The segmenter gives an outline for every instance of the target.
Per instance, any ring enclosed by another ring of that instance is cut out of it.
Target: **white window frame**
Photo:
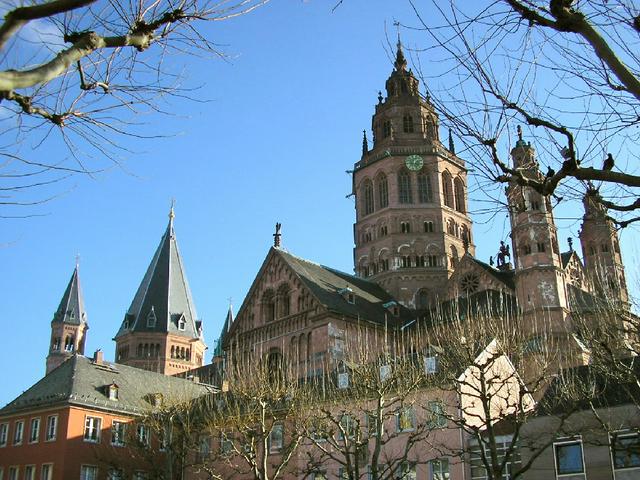
[[[281,423],[275,423],[272,428],[269,434],[269,452],[273,453],[281,452],[284,447],[284,425]],[[278,438],[275,434],[276,430],[279,431],[279,439],[277,443],[274,439]]]
[[[8,442],[9,424],[10,423],[6,422],[4,423],[0,423],[0,447],[5,447]]]
[[[108,474],[107,479],[110,480],[123,480],[125,479],[125,475],[123,470],[118,468],[111,468],[108,470]]]
[[[47,416],[47,419],[45,429],[45,442],[55,441],[57,437],[58,416],[59,415],[56,414]]]
[[[399,464],[397,468],[396,477],[400,480],[417,480],[417,470],[415,462],[408,461],[404,461]]]
[[[21,420],[16,420],[14,426],[13,445],[20,445],[23,443],[24,435],[24,423],[25,423],[24,419],[19,419]]]
[[[29,426],[30,426],[29,431],[29,436],[28,443],[31,444],[38,443],[40,438],[40,431],[41,417],[35,417],[30,419]],[[35,436],[34,433],[34,424],[35,426]]]
[[[553,443],[554,467],[555,475],[557,479],[571,479],[571,480],[580,478],[585,479],[585,471],[586,473],[584,458],[584,453],[583,444],[581,436],[577,436],[579,437],[560,439]],[[582,464],[582,472],[564,473],[558,473],[558,467],[557,448],[570,445],[572,444],[578,444],[580,448]]]
[[[429,480],[448,480],[450,477],[450,463],[449,458],[445,457],[438,458],[434,458],[428,462],[429,470]],[[437,471],[434,467],[437,461],[438,468]],[[442,468],[446,464],[446,469]]]
[[[18,480],[19,478],[20,470],[19,465],[12,465],[8,467],[8,480]]]
[[[84,442],[94,443],[98,443],[100,442],[102,423],[102,417],[95,416],[91,415],[85,415],[83,438]]]
[[[36,470],[36,465],[34,464],[29,464],[24,466],[24,472],[23,479],[26,480],[36,480],[35,476]]]
[[[412,405],[405,405],[400,408],[396,415],[396,431],[399,433],[411,432],[415,431],[417,422],[416,415],[415,407]],[[408,428],[403,428],[401,424],[405,416],[408,418],[410,425]]]
[[[80,480],[97,480],[98,478],[98,467],[94,465],[84,464],[82,464],[80,468]],[[94,475],[95,476],[87,476],[88,471],[92,471]]]
[[[613,474],[615,480],[617,472],[623,473],[636,471],[640,472],[640,466],[622,467],[617,468],[615,462],[615,457],[614,453],[615,447],[615,441],[622,438],[626,438],[635,437],[640,444],[640,432],[634,431],[622,430],[624,431],[617,431],[610,434],[610,448],[611,462]]]
[[[148,426],[142,423],[138,423],[136,426],[136,438],[139,443],[144,446],[149,446],[150,438],[150,430]]]
[[[45,463],[41,465],[41,469],[40,480],[52,480],[53,474],[53,463]]]
[[[110,442],[112,446],[121,447],[125,446],[125,439],[127,422],[117,419],[113,419],[111,427],[111,442]],[[122,430],[116,433],[120,435],[114,435],[115,427],[116,423],[119,427],[118,428]]]

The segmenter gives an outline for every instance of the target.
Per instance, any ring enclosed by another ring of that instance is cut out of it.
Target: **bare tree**
[[[640,107],[640,10],[633,0],[594,2],[567,0],[495,0],[476,4],[451,0],[447,3],[432,1],[426,5],[410,0],[417,21],[407,27],[420,29],[428,40],[415,51],[414,62],[433,95],[431,99],[449,126],[454,128],[465,144],[462,153],[488,187],[514,182],[531,187],[543,195],[555,195],[558,201],[582,194],[588,183],[593,183],[598,192],[598,200],[610,210],[619,227],[625,227],[639,218],[634,213],[640,206],[637,144]],[[514,133],[516,124],[526,124],[532,133],[527,136],[539,151],[544,170],[540,178],[529,178],[509,163],[508,154],[514,141],[525,142]],[[421,64],[423,50],[430,59]]]
[[[303,469],[304,477],[326,473],[328,467],[337,468],[341,479],[357,480],[361,479],[386,480],[401,478],[411,478],[417,465],[427,460],[419,449],[429,436],[433,426],[428,412],[421,407],[425,379],[423,367],[404,337],[396,337],[393,332],[381,336],[378,332],[359,328],[356,334],[352,331],[353,338],[346,338],[347,347],[340,361],[326,366],[324,379],[314,402],[307,434],[306,463]]]
[[[209,21],[223,21],[249,12],[269,0],[150,0],[131,3],[96,0],[53,0],[20,6],[12,2],[0,26],[0,109],[0,206],[28,206],[46,201],[45,187],[64,182],[68,177],[78,173],[91,175],[120,163],[121,155],[128,150],[121,146],[121,136],[147,137],[136,114],[168,112],[161,104],[167,96],[196,99],[192,92],[180,86],[180,69],[173,57],[187,55],[222,56],[214,41],[208,38],[198,24]],[[52,158],[39,149],[45,144],[67,146],[68,158]],[[0,212],[3,217],[12,213]]]

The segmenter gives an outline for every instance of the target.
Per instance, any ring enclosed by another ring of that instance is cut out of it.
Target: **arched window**
[[[175,348],[176,347],[172,345],[170,351],[170,356],[172,359],[176,357]]]
[[[416,304],[417,308],[422,309],[427,308],[429,303],[429,295],[427,290],[426,289],[422,289],[417,292],[416,297]]]
[[[275,300],[273,291],[270,289],[264,292],[262,299],[263,317],[265,322],[269,322],[275,320]]]
[[[267,358],[267,367],[270,381],[277,381],[281,379],[283,374],[283,360],[282,355],[279,350],[272,350],[269,354]]]
[[[378,208],[384,208],[388,206],[388,183],[386,174],[381,174],[377,180],[378,202]]]
[[[428,203],[433,201],[433,197],[430,178],[429,174],[423,173],[419,173],[417,178],[419,203]]]
[[[363,200],[363,215],[368,215],[374,212],[374,208],[373,187],[371,180],[365,180],[362,190]]]
[[[65,340],[64,350],[67,352],[73,352],[74,350],[74,337],[72,336],[67,336],[65,339]]]
[[[448,219],[447,222],[447,233],[451,235],[455,235],[455,224],[453,220],[452,219]]]
[[[307,347],[306,351],[307,355],[307,361],[310,362],[312,358],[312,335],[310,331],[307,335]]]
[[[383,138],[386,138],[390,136],[391,134],[391,121],[389,120],[385,120],[383,123]]]
[[[413,133],[414,131],[414,125],[412,116],[408,114],[407,114],[403,116],[403,129],[404,133]]]
[[[465,199],[464,184],[460,178],[456,178],[454,182],[455,196],[455,209],[460,212],[464,213],[466,212],[465,203]]]
[[[471,242],[469,230],[467,226],[463,224],[461,227],[461,238],[464,244],[468,246]]]
[[[445,206],[453,208],[454,207],[454,203],[452,187],[452,177],[448,171],[444,171],[442,174],[442,185],[443,197]]]
[[[298,359],[299,363],[302,363],[305,359],[305,335],[301,334],[298,341]]]
[[[403,169],[398,174],[398,183],[399,199],[399,203],[404,204],[408,204],[413,203],[412,197],[411,180],[409,172]]]
[[[459,257],[458,256],[458,252],[455,246],[451,245],[450,247],[451,255],[451,268],[456,268],[458,264]]]
[[[289,316],[290,312],[290,304],[291,298],[289,285],[284,284],[279,287],[278,292],[279,317]]]

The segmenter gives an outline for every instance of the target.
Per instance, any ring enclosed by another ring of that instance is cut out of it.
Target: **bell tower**
[[[629,300],[624,270],[617,232],[612,222],[607,215],[607,209],[597,201],[598,190],[590,186],[583,199],[583,203],[585,212],[581,230],[579,235],[581,243],[586,271],[592,285],[609,299],[627,304]]]
[[[78,263],[75,268],[59,305],[51,322],[51,333],[49,351],[46,361],[46,370],[47,374],[56,368],[67,359],[76,353],[83,355],[85,346],[86,334],[88,328],[87,317],[84,305],[84,300],[80,284]]]
[[[370,150],[365,131],[361,159],[355,163],[353,174],[353,192],[355,196],[356,220],[354,227],[354,259],[355,271],[359,276],[369,278],[382,286],[401,303],[410,308],[424,308],[444,294],[446,282],[465,253],[475,254],[471,231],[472,224],[467,207],[467,171],[464,161],[455,155],[451,137],[448,150],[439,139],[439,120],[429,96],[423,97],[419,92],[419,82],[407,65],[401,42],[398,42],[394,68],[385,85],[386,98],[380,91],[372,120],[373,145]]]

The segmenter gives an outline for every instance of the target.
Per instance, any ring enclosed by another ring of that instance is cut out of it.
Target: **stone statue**
[[[509,257],[510,260],[510,247],[507,245],[505,245],[504,241],[500,241],[500,246],[499,251],[497,255],[497,267],[501,267],[507,264],[506,258]]]

